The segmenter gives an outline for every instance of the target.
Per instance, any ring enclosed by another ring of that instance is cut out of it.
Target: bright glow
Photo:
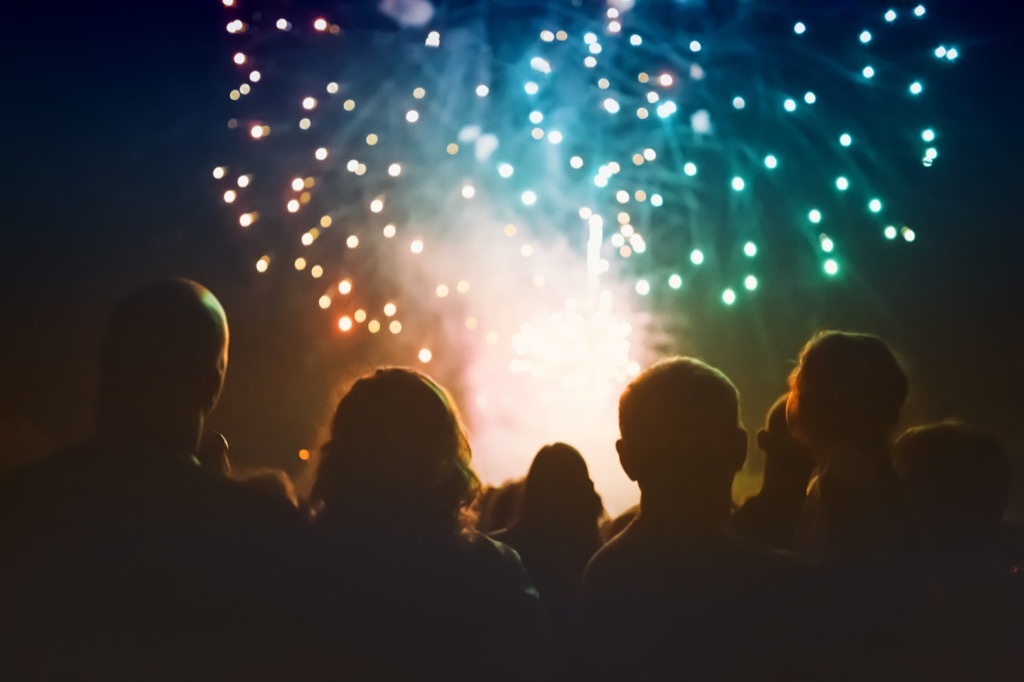
[[[514,172],[514,169],[512,165],[507,163],[501,163],[498,168],[499,175],[504,178],[508,178],[512,176]]]
[[[801,35],[805,33],[806,29],[806,25],[802,22],[797,22],[794,26],[794,31],[797,35]]]
[[[736,299],[736,294],[734,290],[730,288],[728,288],[723,291],[721,299],[727,305],[731,305],[735,303]]]
[[[226,170],[223,166],[218,166],[213,169],[212,174],[215,179],[222,179],[226,175]]]
[[[749,241],[745,243],[743,250],[745,255],[749,257],[754,257],[757,253],[757,247],[754,242]]]
[[[394,224],[388,224],[384,226],[382,232],[384,237],[389,239],[395,237],[397,230]]]
[[[482,84],[477,86],[475,91],[478,97],[486,97],[489,93],[489,86]]]
[[[535,204],[537,200],[537,196],[532,190],[527,190],[522,193],[521,198],[523,204],[527,206],[531,206]]]
[[[548,135],[549,142],[556,145],[561,143],[563,139],[562,134],[558,131],[551,131]]]
[[[849,180],[845,177],[841,176],[836,179],[835,183],[837,188],[841,191],[846,191],[849,187]]]
[[[897,14],[893,9],[889,9],[884,15],[884,19],[888,22],[892,22],[896,20]]]
[[[250,175],[241,175],[237,180],[237,186],[240,188],[244,188],[248,186],[250,182]]]
[[[837,261],[833,259],[827,259],[823,265],[823,269],[826,274],[830,276],[833,276],[837,274],[839,269]]]
[[[353,321],[347,314],[339,318],[338,327],[343,332],[347,332],[351,330],[353,326]]]
[[[927,129],[922,132],[921,136],[923,141],[928,142],[933,142],[936,136],[932,129]]]
[[[917,5],[913,11],[915,16],[919,18],[924,16],[926,12],[926,8],[922,5]]]
[[[432,353],[428,348],[423,348],[419,351],[418,356],[420,362],[425,364],[430,362],[432,358]]]
[[[904,238],[906,242],[912,242],[915,240],[916,236],[915,232],[911,228],[904,226],[901,231]]]
[[[318,302],[320,309],[327,309],[331,304],[331,297],[325,294],[320,297]]]
[[[938,153],[934,146],[930,148],[926,149],[925,155],[925,159],[930,162],[937,158]]]
[[[230,189],[225,191],[223,195],[223,199],[225,203],[230,203],[234,202],[237,197],[237,193],[233,190]]]
[[[334,82],[329,82],[326,87],[326,91],[330,94],[335,94],[339,91],[339,87],[338,83]]]
[[[816,101],[816,96],[814,92],[808,91],[804,96],[804,101],[808,104],[814,104]]]
[[[305,269],[307,265],[306,259],[302,257],[298,257],[294,262],[294,267],[297,271],[301,271]]]
[[[690,258],[691,262],[695,265],[701,265],[704,261],[704,256],[703,252],[699,249],[695,249],[690,253]]]
[[[548,74],[551,72],[551,66],[545,59],[538,57],[531,58],[530,64],[533,69],[541,73]]]
[[[619,112],[620,108],[619,103],[615,100],[611,98],[606,98],[603,103],[603,106],[607,112],[614,114]]]
[[[315,158],[320,161],[322,161],[326,159],[328,155],[328,152],[326,148],[320,147],[315,152]]]
[[[253,70],[249,75],[250,81],[254,83],[258,82],[261,78],[261,73],[257,70]]]
[[[532,111],[529,115],[529,119],[534,125],[539,124],[543,121],[544,117],[543,113],[539,111]]]
[[[847,133],[840,134],[839,140],[840,144],[844,147],[849,147],[852,143],[852,139],[851,135]]]
[[[350,279],[345,279],[338,283],[338,290],[340,294],[344,295],[348,295],[352,290],[352,283]]]
[[[419,239],[414,239],[410,244],[410,251],[414,254],[418,254],[422,253],[424,249],[424,245],[423,241]]]
[[[524,86],[524,90],[527,95],[535,95],[539,91],[539,87],[537,83],[530,81],[532,82],[527,82]]]
[[[300,204],[298,200],[292,199],[287,202],[286,208],[289,213],[296,213],[300,208]]]
[[[472,199],[475,195],[476,191],[474,186],[470,184],[467,184],[462,187],[461,193],[464,199]]]
[[[239,223],[241,227],[248,227],[252,225],[255,219],[254,214],[250,213],[243,213],[239,218]]]
[[[660,85],[663,87],[669,87],[674,84],[674,80],[671,74],[665,73],[660,75],[658,80]]]
[[[393,302],[389,302],[384,305],[383,309],[383,313],[388,317],[393,317],[397,312],[397,306]]]
[[[691,162],[687,162],[684,166],[684,173],[688,176],[692,176],[696,175],[697,171],[697,166]]]
[[[663,204],[663,197],[659,194],[656,193],[651,195],[650,200],[651,205],[655,207],[661,207]]]
[[[917,81],[910,84],[909,89],[910,93],[914,95],[919,95],[923,91],[923,87],[921,83]]]
[[[947,49],[941,45],[935,49],[934,53],[937,58],[942,58],[946,57],[947,53]]]
[[[234,55],[233,60],[236,65],[242,65],[246,63],[246,54],[239,52]]]
[[[690,41],[689,48],[693,53],[699,52],[702,48],[701,43],[696,40]]]
[[[375,334],[379,332],[381,328],[381,323],[377,320],[370,320],[367,325],[367,329],[371,334]]]
[[[869,43],[872,39],[872,35],[869,31],[865,30],[860,34],[859,39],[861,43],[865,44]]]
[[[822,251],[827,253],[831,253],[834,249],[834,244],[833,240],[826,235],[820,235],[820,243]]]
[[[435,288],[435,293],[438,298],[446,298],[450,292],[448,286],[444,284],[440,284]]]
[[[809,212],[808,217],[811,222],[816,224],[821,222],[822,218],[821,212],[817,209],[813,209]]]
[[[291,183],[291,189],[294,191],[301,191],[304,187],[304,180],[301,178],[294,178]]]
[[[784,109],[788,112],[794,112],[797,106],[795,101],[791,98],[787,98],[783,103]]]
[[[758,281],[756,277],[752,275],[748,275],[744,281],[744,285],[746,289],[752,291],[756,289],[758,285]]]
[[[327,29],[328,25],[326,20],[322,18],[317,18],[314,22],[313,26],[316,31],[324,31]]]
[[[346,246],[351,249],[354,249],[358,247],[360,241],[357,235],[349,235],[346,240]]]
[[[409,123],[416,123],[419,119],[419,115],[418,111],[414,110],[409,110],[406,114],[406,121]]]
[[[650,291],[650,285],[648,281],[644,279],[636,281],[635,289],[638,294],[642,296],[648,295]]]
[[[635,34],[630,37],[630,44],[634,46],[640,46],[642,43],[642,37]]]
[[[307,110],[311,110],[315,108],[317,104],[317,100],[312,97],[305,97],[302,102],[302,107]]]
[[[875,75],[875,70],[872,66],[868,65],[863,68],[862,73],[863,77],[867,79],[872,79]]]
[[[946,52],[946,57],[949,61],[953,61],[957,59],[958,55],[958,50],[955,48],[951,48]]]
[[[778,164],[777,158],[774,155],[770,154],[764,158],[764,165],[769,169],[775,169]]]
[[[583,159],[578,156],[571,157],[569,162],[571,167],[574,169],[578,169],[582,168],[583,164]]]
[[[402,170],[401,165],[397,163],[389,164],[388,171],[389,176],[393,177],[397,177],[401,174]]]
[[[671,274],[668,279],[668,284],[671,289],[676,290],[680,289],[682,285],[682,279],[680,275],[676,274]]]
[[[884,230],[884,235],[886,238],[891,240],[896,238],[897,235],[897,231],[895,227],[891,225],[887,225]]]
[[[732,101],[732,104],[735,109],[740,110],[745,107],[745,99],[739,96],[735,96]]]
[[[392,320],[389,324],[388,328],[391,333],[395,335],[399,334],[402,329],[402,325],[400,321],[396,320]]]
[[[731,185],[734,191],[742,191],[746,185],[742,177],[736,176],[731,180]]]
[[[883,206],[881,201],[876,198],[872,198],[869,203],[869,208],[872,212],[877,213],[881,211]]]

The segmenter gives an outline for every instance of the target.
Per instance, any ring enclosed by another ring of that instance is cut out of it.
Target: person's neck
[[[182,416],[175,419],[156,419],[120,413],[101,415],[98,431],[100,438],[111,442],[128,444],[134,449],[141,447],[160,455],[196,454],[203,425],[202,416],[198,414],[186,417]]]
[[[645,521],[657,525],[685,529],[712,531],[722,530],[727,527],[731,509],[731,494],[718,495],[711,499],[705,490],[691,495],[681,491],[675,494],[663,494],[641,491],[640,515]]]

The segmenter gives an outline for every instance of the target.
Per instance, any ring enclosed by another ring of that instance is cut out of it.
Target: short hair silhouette
[[[722,372],[699,360],[685,357],[674,357],[657,363],[645,371],[629,384],[620,398],[619,409],[620,440],[617,445],[625,472],[644,489],[650,486],[672,485],[682,473],[696,469],[721,468],[723,455],[730,455],[728,464],[734,473],[742,463],[745,453],[735,462],[738,437],[746,438],[739,421],[739,396],[736,388]]]
[[[894,460],[911,512],[918,517],[943,526],[963,523],[997,525],[1002,519],[1008,505],[1010,493],[1011,465],[1007,453],[994,437],[959,422],[949,421],[909,429],[897,439],[894,449]]]
[[[517,525],[542,532],[581,528],[596,535],[598,519],[603,509],[601,499],[595,490],[584,458],[573,446],[560,442],[543,446],[535,456],[524,483],[519,506]]]
[[[884,341],[873,335],[835,331],[823,331],[814,335],[801,350],[798,363],[789,378],[788,420],[795,433],[818,449],[837,442],[872,444],[887,441],[896,425],[908,391],[907,378],[893,354]]]
[[[99,348],[101,421],[125,413],[132,415],[162,411],[195,410],[208,414],[220,395],[227,366],[229,334],[225,312],[212,293],[200,284],[186,279],[172,279],[152,283],[134,290],[116,303],[110,316]]]
[[[381,369],[356,381],[339,403],[332,422],[330,440],[324,447],[324,453],[313,490],[314,502],[323,503],[327,513],[366,519],[368,523],[449,532],[460,527],[463,510],[472,500],[480,484],[470,465],[471,451],[455,405],[445,390],[430,377],[411,369],[393,367]]]
[[[757,435],[758,446],[765,453],[764,486],[770,488],[774,486],[776,481],[802,480],[805,488],[814,468],[814,461],[811,455],[792,433],[787,421],[787,410],[788,394],[784,394],[772,405],[767,416],[765,426]]]

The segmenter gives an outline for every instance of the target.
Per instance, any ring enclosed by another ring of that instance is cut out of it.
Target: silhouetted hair
[[[887,440],[898,421],[908,390],[907,378],[890,349],[880,338],[871,335],[824,330],[813,336],[801,350],[798,365],[790,375],[788,411],[790,424],[797,434],[819,447],[840,441],[859,443],[874,443]]]
[[[206,405],[216,399],[227,363],[228,330],[224,311],[213,294],[197,283],[182,278],[152,283],[134,290],[116,303],[109,318],[99,350],[101,412],[113,405],[130,406],[135,402],[176,406]]]
[[[676,357],[661,361],[650,367],[630,383],[619,399],[619,425],[622,438],[645,451],[660,451],[667,446],[678,452],[681,447],[685,454],[703,455],[710,446],[718,443],[723,434],[734,432],[739,424],[739,399],[737,390],[725,374],[701,361],[685,357]],[[685,443],[678,442],[677,434],[685,434]]]
[[[246,487],[260,492],[270,497],[281,499],[286,501],[294,507],[300,508],[300,501],[294,483],[287,472],[281,469],[269,468],[260,468],[243,472],[233,477]]]
[[[782,394],[771,407],[766,418],[765,429],[769,435],[771,452],[765,451],[765,480],[782,478],[786,479],[799,478],[806,482],[810,477],[815,465],[814,459],[804,445],[798,441],[788,425],[786,414],[787,410],[788,394]]]
[[[894,449],[894,461],[912,511],[935,522],[963,521],[997,523],[1002,519],[1008,504],[1010,492],[1011,465],[1007,453],[996,440],[987,434],[957,422],[952,421],[911,428],[897,439]]]
[[[582,529],[596,534],[598,519],[603,510],[601,499],[595,490],[585,461],[580,453],[570,445],[560,442],[543,446],[535,456],[525,480],[519,506],[517,525],[539,532],[569,529]]]
[[[446,391],[429,377],[414,370],[401,368],[383,368],[358,380],[340,401],[332,422],[330,441],[323,447],[323,456],[313,490],[314,502],[323,502],[325,514],[357,518],[371,524],[443,531],[458,531],[462,511],[472,500],[480,483],[470,466],[471,451],[454,404]]]

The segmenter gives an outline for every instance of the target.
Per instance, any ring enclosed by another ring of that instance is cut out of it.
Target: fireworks
[[[508,385],[508,373],[530,379],[512,399],[553,392],[534,406],[557,414],[550,438],[563,438],[567,397],[581,419],[609,418],[608,401],[639,370],[654,334],[648,313],[698,300],[752,306],[761,287],[776,286],[785,272],[815,267],[827,279],[843,274],[842,243],[877,238],[880,248],[914,242],[913,207],[892,179],[936,164],[942,128],[927,106],[929,78],[961,57],[947,36],[931,36],[926,7],[850,7],[846,14],[806,10],[796,17],[766,3],[742,2],[723,12],[699,3],[610,1],[604,7],[500,2],[456,3],[438,10],[425,0],[386,0],[373,10],[325,4],[320,15],[278,16],[268,7],[224,1],[234,83],[225,87],[235,111],[228,128],[239,140],[237,157],[212,171],[227,208],[260,248],[253,261],[260,277],[279,264],[295,263],[295,274],[309,278],[310,305],[342,335],[365,333],[404,338],[408,362],[435,363],[459,353],[477,426],[502,408],[494,387]],[[764,257],[788,263],[782,271],[761,266]],[[508,468],[519,474],[527,450]]]

